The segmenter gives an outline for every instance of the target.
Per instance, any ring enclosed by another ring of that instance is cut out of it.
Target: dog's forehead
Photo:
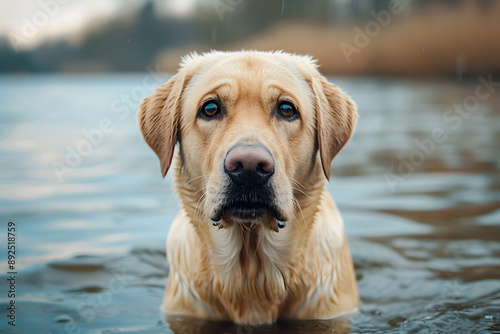
[[[180,65],[181,69],[186,69],[195,72],[207,67],[211,68],[220,65],[228,66],[232,64],[241,66],[246,64],[249,67],[253,67],[256,65],[266,65],[284,67],[300,72],[303,74],[311,73],[317,71],[317,67],[316,60],[307,55],[297,55],[279,51],[270,52],[252,51],[229,52],[213,51],[209,53],[204,53],[200,55],[196,53],[189,54],[182,58]]]
[[[198,93],[207,94],[220,87],[230,87],[250,91],[254,88],[254,93],[258,94],[263,91],[270,92],[286,92],[296,94],[297,100],[310,100],[311,91],[308,81],[313,72],[317,71],[314,63],[310,58],[283,53],[238,52],[234,53],[212,53],[199,56],[183,62],[183,70],[193,73],[190,81],[188,91],[194,91]]]

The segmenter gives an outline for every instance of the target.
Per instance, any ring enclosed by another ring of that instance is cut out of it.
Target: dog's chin
[[[225,212],[224,217],[228,218],[234,221],[239,221],[243,222],[261,220],[270,213],[270,209],[260,204],[237,203],[233,206],[226,209]]]

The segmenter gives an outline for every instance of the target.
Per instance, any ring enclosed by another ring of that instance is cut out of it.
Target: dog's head
[[[185,182],[177,187],[193,189],[191,201],[202,207],[201,219],[225,226],[236,223],[266,223],[272,230],[295,217],[296,197],[306,190],[310,177],[322,169],[326,178],[330,178],[330,162],[352,135],[357,117],[355,105],[346,94],[319,74],[314,61],[309,57],[283,53],[245,52],[226,53],[214,52],[201,55],[193,54],[183,59],[179,72],[142,102],[138,115],[141,131],[146,141],[159,157],[164,177],[171,164],[175,143],[180,142],[180,176]]]

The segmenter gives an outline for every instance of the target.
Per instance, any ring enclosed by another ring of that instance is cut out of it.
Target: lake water
[[[168,75],[156,78],[147,73],[116,75],[64,75],[0,76],[0,227],[2,281],[0,285],[1,331],[12,333],[258,333],[345,333],[500,333],[500,86],[487,97],[484,89],[480,104],[475,104],[474,94],[480,82],[475,78],[462,82],[431,80],[402,80],[363,78],[332,78],[358,103],[360,118],[355,136],[333,162],[330,190],[342,213],[355,265],[362,303],[361,311],[351,320],[284,322],[274,326],[252,327],[182,318],[162,319],[159,310],[168,273],[164,241],[179,204],[172,191],[172,177],[162,180],[156,156],[143,141],[136,124],[135,116],[137,101]],[[16,224],[16,327],[9,326],[5,310],[9,304],[7,279],[7,225],[10,220]],[[471,111],[457,113],[449,109],[465,102]]]

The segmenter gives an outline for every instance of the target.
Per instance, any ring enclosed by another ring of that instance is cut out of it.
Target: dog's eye
[[[220,109],[219,105],[216,101],[212,100],[205,102],[202,106],[200,110],[200,114],[204,117],[209,119],[214,117],[218,115],[220,113]]]
[[[283,118],[290,120],[290,119],[294,119],[297,114],[297,111],[294,105],[290,102],[284,101],[279,104],[278,109],[278,114]]]

